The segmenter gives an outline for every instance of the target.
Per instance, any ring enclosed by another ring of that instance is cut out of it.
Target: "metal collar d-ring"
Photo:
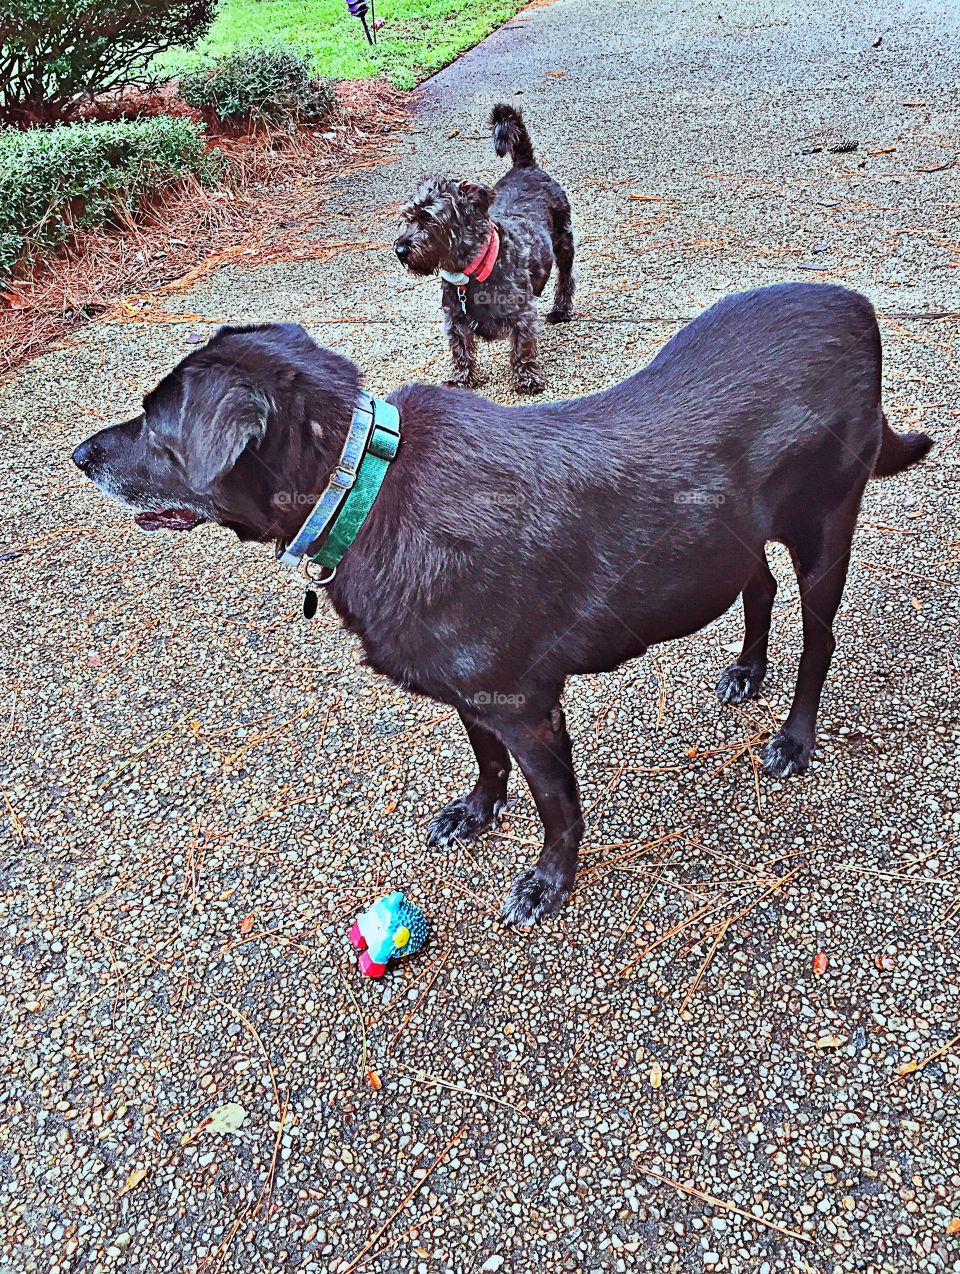
[[[303,567],[304,573],[308,581],[312,584],[320,587],[328,585],[332,582],[337,572],[337,567],[335,566],[329,569],[329,573],[324,576],[322,573],[325,568],[321,567],[317,568],[315,564],[310,560],[304,559]],[[319,569],[319,574],[313,574],[314,569]]]

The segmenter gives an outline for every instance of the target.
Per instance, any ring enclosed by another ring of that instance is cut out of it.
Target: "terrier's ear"
[[[459,183],[460,195],[475,206],[482,216],[487,214],[495,198],[495,193],[489,186],[469,181],[463,181]]]

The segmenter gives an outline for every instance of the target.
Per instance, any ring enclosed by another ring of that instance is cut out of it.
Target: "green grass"
[[[207,37],[193,50],[172,50],[157,59],[157,70],[170,74],[256,42],[294,43],[314,56],[317,74],[338,79],[384,76],[401,88],[410,88],[472,46],[519,10],[524,0],[382,0],[375,4],[377,17],[385,19],[375,50],[367,44],[360,22],[349,15],[344,0],[221,0],[219,13]]]

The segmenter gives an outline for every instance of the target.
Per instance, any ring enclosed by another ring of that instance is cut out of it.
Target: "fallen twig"
[[[753,776],[758,815],[762,821],[764,817],[759,778],[759,772],[760,764],[755,755],[752,747],[748,747],[747,751],[750,759]]]
[[[464,1124],[451,1140],[447,1144],[424,1175],[407,1194],[396,1208],[368,1241],[350,1264],[342,1270],[340,1274],[351,1274],[396,1218],[416,1195],[449,1152],[462,1137],[466,1131],[468,1124]]]
[[[285,1119],[275,1072],[266,1047],[259,1033],[247,1016],[240,1010],[215,995],[209,997],[237,1018],[254,1039],[261,1050],[270,1080],[277,1111],[277,1116],[282,1124]]]
[[[435,964],[434,970],[421,994],[411,1009],[404,1015],[400,1025],[388,1043],[387,1052],[392,1050],[397,1040],[417,1011],[432,987],[435,980],[441,971],[453,948],[448,948]]]
[[[294,724],[313,711],[313,706],[308,706],[283,723],[269,730],[249,741],[234,753],[226,757],[227,762],[234,763],[247,752],[288,729]]]
[[[617,769],[614,775],[607,783],[598,796],[583,812],[583,817],[584,821],[597,809],[623,775],[626,767],[624,762]]]
[[[25,842],[24,830],[22,822],[16,812],[5,792],[0,792],[9,815],[13,831],[20,845],[23,846]]]
[[[445,1079],[425,1074],[414,1069],[401,1062],[395,1062],[420,1082],[436,1085],[467,1096],[475,1096],[512,1110],[519,1114],[527,1116],[530,1112],[524,1108],[483,1090],[464,1085],[457,1084]]]
[[[361,1045],[360,1074],[365,1077],[367,1070],[367,1040],[366,1029],[362,1011],[354,992],[338,969],[338,976],[345,989],[357,1015],[359,1026],[359,1037]]]
[[[732,920],[725,920],[721,925],[710,949],[705,957],[678,1010],[678,1016],[682,1016],[699,985],[715,953],[731,924]]]
[[[564,1076],[584,1046],[589,1036],[590,1027],[588,1025],[572,1051],[569,1058],[560,1071],[560,1079]]]
[[[718,906],[721,900],[719,897],[712,900],[685,919],[672,927],[644,949],[639,955],[618,971],[618,977],[624,976],[629,970],[664,943],[681,932],[699,918],[707,914]]]
[[[429,1220],[436,1216],[438,1212],[442,1211],[445,1205],[441,1203],[411,1224],[408,1228],[387,1243],[375,1253],[370,1253],[362,1260],[357,1268],[363,1268],[372,1261],[381,1259],[385,1253],[394,1248],[405,1239],[409,1237]]]
[[[766,1218],[740,1208],[735,1205],[693,1187],[688,1186],[660,1174],[648,1168],[642,1169],[647,1175],[684,1193],[697,1198],[711,1205],[736,1214],[748,1220],[772,1229],[786,1236],[808,1243],[812,1241],[812,1237],[788,1228]]]
[[[661,879],[666,868],[670,856],[664,855],[653,879],[632,913],[626,925],[614,945],[615,952],[621,945],[633,926],[650,897],[654,889]]]
[[[149,742],[126,758],[124,762],[108,777],[101,782],[100,786],[101,790],[108,787],[127,770],[133,766],[136,762],[159,742],[178,728],[190,715],[189,710],[170,725],[153,737]]]
[[[47,1030],[63,1021],[75,1011],[89,1007],[101,999],[109,990],[113,982],[127,977],[155,959],[159,952],[163,950],[181,937],[179,931],[162,943],[149,954],[135,964],[110,976],[101,988],[94,994],[74,1003],[58,1017],[43,1026]]]
[[[684,834],[689,828],[684,827],[656,839],[639,844],[635,841],[625,841],[602,845],[585,847],[581,851],[581,858],[593,854],[599,853],[607,850],[637,846],[631,850],[629,855],[621,855],[620,857],[632,856],[648,849],[655,848]]]
[[[921,1070],[931,1062],[948,1052],[960,1042],[960,1035],[957,1035],[934,1051],[918,1062],[909,1062],[897,1068],[897,1077],[903,1077]]]
[[[859,865],[834,863],[830,869],[866,874],[885,879],[904,881],[914,884],[944,887],[949,887],[957,882],[952,878],[927,877],[901,872],[888,872]]]

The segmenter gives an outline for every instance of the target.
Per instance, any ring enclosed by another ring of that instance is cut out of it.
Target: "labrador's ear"
[[[243,452],[250,444],[261,441],[265,435],[271,408],[267,395],[249,386],[233,384],[225,387],[221,377],[206,375],[193,377],[184,395],[181,411],[181,436],[186,440],[186,463],[190,483],[197,492],[205,491],[234,466]]]
[[[481,215],[487,215],[495,197],[495,193],[492,188],[483,184],[469,181],[460,181],[459,190],[462,197],[466,199],[477,208]]]

